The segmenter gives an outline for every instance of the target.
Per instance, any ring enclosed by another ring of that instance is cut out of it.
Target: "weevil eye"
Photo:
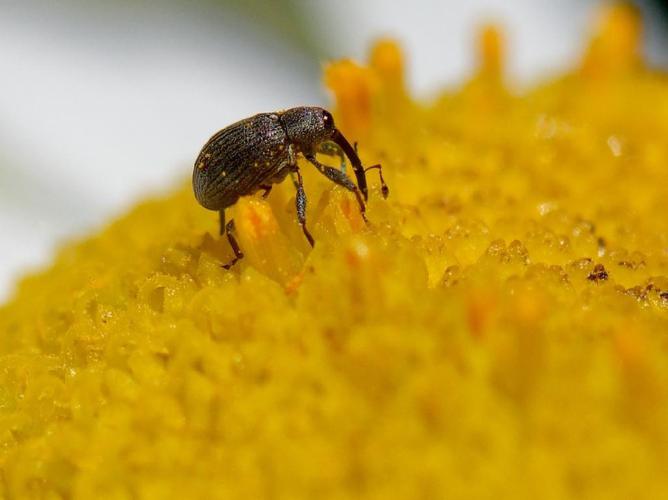
[[[332,116],[328,111],[324,110],[322,111],[323,115],[323,120],[324,126],[326,130],[332,130],[334,127],[334,121]]]

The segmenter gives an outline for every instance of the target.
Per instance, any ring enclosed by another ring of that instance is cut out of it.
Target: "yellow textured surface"
[[[311,252],[295,220],[293,186],[286,181],[267,200],[245,199],[232,211],[246,258],[229,272],[220,267],[232,256],[226,241],[218,239],[216,215],[197,206],[189,186],[165,198],[144,203],[94,237],[61,250],[52,269],[23,281],[15,298],[0,311],[0,491],[3,498],[110,499],[221,498],[232,499],[643,498],[668,497],[668,78],[644,68],[637,54],[638,25],[633,13],[620,7],[605,15],[582,63],[571,74],[517,98],[502,88],[502,35],[490,27],[480,39],[480,73],[459,92],[444,94],[430,105],[415,103],[404,91],[401,52],[391,41],[378,43],[367,67],[344,61],[327,67],[325,77],[337,99],[337,119],[368,165],[382,160],[391,193],[387,202],[380,198],[376,173],[370,172],[369,227],[361,222],[353,196],[333,186],[304,163],[309,223],[318,245]]]

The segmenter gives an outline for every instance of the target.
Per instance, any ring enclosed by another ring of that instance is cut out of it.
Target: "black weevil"
[[[336,127],[331,114],[321,107],[298,107],[279,112],[258,114],[230,125],[213,135],[201,150],[194,165],[193,186],[196,199],[205,208],[218,211],[220,216],[220,234],[226,234],[236,257],[224,267],[229,268],[243,256],[235,237],[233,219],[225,224],[225,209],[235,204],[239,198],[263,189],[265,198],[274,184],[283,181],[288,174],[292,175],[296,190],[296,207],[298,220],[309,243],[313,246],[314,241],[306,226],[306,197],[303,186],[302,176],[297,165],[297,155],[301,154],[330,180],[354,193],[365,221],[365,202],[368,198],[365,171],[374,168],[379,170],[383,196],[387,197],[389,191],[384,182],[380,164],[364,169],[356,151]],[[349,159],[357,180],[357,186],[340,170],[322,164],[316,158],[316,153],[337,154],[345,166],[344,155]]]

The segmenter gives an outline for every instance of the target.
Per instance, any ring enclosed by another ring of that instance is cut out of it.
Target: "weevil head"
[[[317,144],[329,139],[333,136],[335,129],[334,121],[332,115],[325,109],[318,107],[299,107],[289,109],[280,114],[280,118],[287,133],[289,141],[300,147],[304,151],[313,150]]]

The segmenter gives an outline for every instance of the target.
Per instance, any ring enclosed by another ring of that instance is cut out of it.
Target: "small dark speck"
[[[601,264],[596,264],[592,272],[588,276],[588,280],[593,281],[602,281],[608,279],[608,274],[603,265]]]

